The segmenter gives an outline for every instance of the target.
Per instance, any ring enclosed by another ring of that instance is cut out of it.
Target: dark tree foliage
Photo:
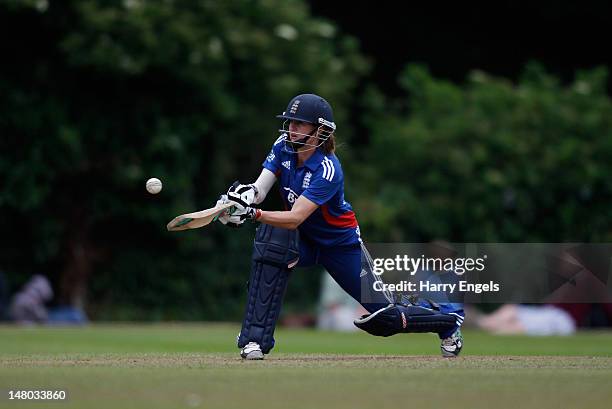
[[[612,106],[606,92],[607,70],[578,71],[573,82],[561,82],[538,65],[529,65],[515,82],[474,71],[462,85],[433,77],[424,67],[410,64],[400,76],[401,89],[390,98],[365,81],[369,67],[353,38],[338,33],[335,24],[313,17],[304,3],[298,0],[166,1],[85,1],[0,0],[0,203],[2,239],[0,265],[13,289],[33,273],[49,274],[58,293],[58,302],[84,306],[94,319],[237,319],[242,313],[254,225],[231,231],[218,223],[196,231],[169,234],[164,226],[175,215],[211,206],[233,180],[253,181],[280,127],[275,117],[295,93],[314,92],[325,96],[334,105],[342,163],[345,170],[347,199],[354,205],[365,241],[420,241],[438,238],[459,241],[611,241],[612,235],[608,208],[612,194]],[[296,271],[291,278],[287,309],[298,312],[312,307],[316,299],[319,271]],[[154,196],[144,191],[145,180],[154,176],[164,180],[164,191]],[[275,209],[279,203],[272,192],[263,207]]]
[[[362,211],[362,228],[379,241],[421,241],[441,239],[463,242],[604,242],[612,240],[612,224],[609,214],[609,204],[612,199],[612,103],[606,93],[607,70],[602,69],[578,72],[574,82],[564,87],[538,64],[529,64],[517,84],[474,71],[463,86],[433,78],[423,66],[409,65],[399,79],[408,98],[391,103],[373,92],[368,99],[371,105],[369,119],[371,145],[363,155],[369,167],[357,207]]]
[[[90,288],[90,310],[95,316],[112,318],[131,317],[229,318],[243,307],[235,300],[242,297],[249,267],[252,227],[229,232],[220,226],[178,234],[165,232],[165,223],[177,214],[209,207],[234,179],[253,180],[280,128],[275,118],[294,94],[311,91],[325,95],[335,106],[340,124],[347,117],[343,108],[359,75],[367,68],[352,39],[337,35],[332,24],[312,17],[301,1],[125,1],[4,1],[0,6],[0,24],[2,31],[3,64],[0,69],[0,99],[3,154],[0,158],[2,229],[5,233],[0,254],[1,268],[25,274],[40,272],[50,275],[59,290],[59,302],[84,305]],[[162,193],[153,197],[144,190],[144,181],[153,175],[166,182]]]

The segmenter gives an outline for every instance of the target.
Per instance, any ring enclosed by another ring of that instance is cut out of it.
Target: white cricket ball
[[[157,178],[150,178],[146,183],[146,188],[148,192],[152,194],[156,194],[160,192],[162,189],[162,181]]]

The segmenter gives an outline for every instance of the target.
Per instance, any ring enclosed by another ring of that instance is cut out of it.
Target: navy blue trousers
[[[367,310],[372,313],[386,306],[393,301],[393,295],[372,290],[372,282],[377,279],[371,268],[370,257],[364,245],[358,244],[347,246],[328,247],[318,246],[302,236],[300,242],[300,259],[297,267],[308,267],[316,265],[322,265],[342,289],[361,304]],[[441,312],[458,316],[462,322],[464,315],[462,303],[438,303]],[[439,335],[441,339],[451,335],[457,328]],[[428,302],[423,306],[429,306]]]

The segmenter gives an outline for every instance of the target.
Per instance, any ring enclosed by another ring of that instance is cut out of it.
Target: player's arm
[[[226,194],[220,197],[217,205],[225,203],[229,200],[237,203],[244,209],[252,205],[262,203],[276,181],[281,165],[280,160],[281,150],[280,138],[279,138],[262,164],[263,168],[258,178],[254,183],[247,185],[243,185],[236,182],[230,187]],[[217,219],[222,223],[231,226],[236,227],[240,225],[240,218],[232,217],[230,213],[224,213]]]
[[[268,193],[276,181],[276,177],[274,173],[268,169],[264,168],[258,178],[254,183],[246,185],[241,184],[237,181],[231,186],[226,194],[221,196],[217,202],[217,206],[222,204],[230,200],[237,202],[244,207],[246,207],[263,202]],[[219,219],[225,224],[228,220],[222,215]]]
[[[278,227],[294,230],[318,208],[318,205],[301,195],[295,202],[291,210],[289,211],[256,211],[256,221]]]
[[[253,203],[258,204],[262,203],[276,181],[276,177],[274,173],[267,168],[263,168],[261,174],[255,182],[251,184],[255,189],[256,193]]]
[[[290,211],[265,211],[248,206],[244,206],[244,203],[229,198],[229,201],[233,203],[235,208],[231,214],[223,215],[227,219],[222,220],[223,223],[233,227],[238,227],[242,225],[245,220],[252,220],[278,227],[294,230],[317,209],[318,205],[313,202],[304,196],[300,196],[295,202]]]

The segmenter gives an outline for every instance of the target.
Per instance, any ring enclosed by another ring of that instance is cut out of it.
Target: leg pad
[[[258,227],[256,234],[252,259],[252,267],[248,289],[248,297],[245,315],[238,341],[238,347],[242,348],[250,342],[257,342],[260,346],[263,353],[268,353],[274,345],[273,335],[287,285],[290,270],[296,265],[299,258],[298,236],[296,230],[288,230],[263,224]]]
[[[430,332],[439,333],[447,331],[456,326],[456,320],[454,316],[440,313],[439,311],[414,305],[395,304],[391,304],[386,307],[380,309],[371,314],[365,315],[353,322],[357,327],[373,335],[386,337],[400,333],[417,333]]]

